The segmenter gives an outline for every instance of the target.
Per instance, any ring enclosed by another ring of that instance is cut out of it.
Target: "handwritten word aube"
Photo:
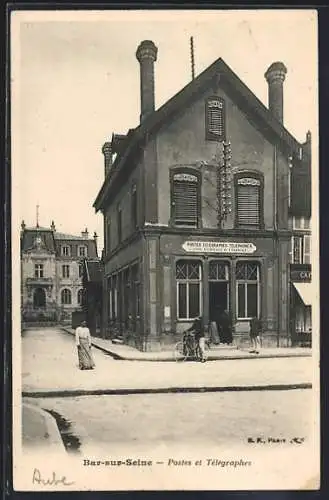
[[[67,476],[62,476],[57,478],[55,472],[52,472],[51,477],[46,479],[42,478],[41,473],[39,469],[34,468],[32,479],[32,483],[35,484],[35,483],[44,486],[56,486],[60,485],[67,486],[74,484],[74,482],[69,482],[66,477]]]

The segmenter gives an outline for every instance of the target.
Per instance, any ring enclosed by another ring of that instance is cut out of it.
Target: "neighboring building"
[[[83,292],[82,307],[85,314],[85,319],[90,329],[92,335],[98,335],[101,330],[101,323],[102,305],[103,299],[102,294],[103,274],[104,276],[103,262],[99,259],[91,259],[85,258],[82,262],[83,272],[82,276]]]
[[[283,126],[283,84],[287,70],[281,62],[273,63],[265,74],[269,91],[269,110],[264,106],[221,58],[217,60],[158,110],[154,110],[154,63],[157,58],[157,49],[152,41],[143,41],[135,53],[140,64],[141,86],[141,124],[124,135],[113,134],[111,141],[104,143],[105,179],[94,203],[95,210],[104,214],[104,239],[103,326],[105,334],[111,336],[121,333],[125,341],[144,350],[157,349],[178,339],[195,317],[202,315],[207,328],[217,308],[230,310],[234,325],[234,342],[238,345],[248,341],[249,321],[254,314],[261,319],[264,327],[263,345],[288,345],[292,337],[292,316],[299,317],[290,307],[292,293],[296,288],[289,262],[297,258],[297,237],[303,238],[303,259],[307,259],[308,229],[304,226],[300,233],[291,225],[301,217],[308,221],[311,215],[310,134],[302,145]]]
[[[81,236],[70,235],[57,232],[53,221],[50,229],[41,227],[27,228],[23,221],[21,235],[21,288],[22,322],[39,322],[47,321],[55,322],[64,321],[69,322],[73,311],[81,309],[83,298],[83,285],[82,281],[83,271],[82,261],[89,258],[93,259],[97,258],[97,235],[90,239],[87,229],[81,233]]]

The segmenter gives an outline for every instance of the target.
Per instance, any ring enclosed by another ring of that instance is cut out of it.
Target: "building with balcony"
[[[136,54],[140,69],[141,107],[140,123],[124,135],[115,133],[103,146],[105,178],[94,204],[96,211],[101,211],[104,217],[103,331],[105,336],[122,335],[124,341],[143,350],[156,350],[176,341],[197,316],[202,316],[205,329],[220,311],[227,310],[231,317],[234,329],[233,342],[240,346],[249,340],[249,320],[256,315],[263,323],[263,345],[285,346],[291,344],[292,328],[301,317],[296,308],[297,301],[307,301],[292,273],[295,263],[309,266],[310,244],[308,222],[311,215],[311,133],[307,133],[305,143],[299,143],[283,125],[283,87],[287,71],[282,61],[271,64],[265,74],[268,86],[269,103],[267,107],[259,100],[221,58],[216,61],[161,107],[155,111],[154,96],[154,65],[159,51],[152,41],[144,41],[139,45]]]
[[[21,309],[23,322],[69,322],[73,311],[81,309],[83,302],[83,261],[90,259],[97,259],[97,237],[96,232],[91,240],[87,230],[83,231],[80,236],[71,235],[57,232],[53,222],[49,228],[39,227],[27,228],[23,221],[21,233]]]

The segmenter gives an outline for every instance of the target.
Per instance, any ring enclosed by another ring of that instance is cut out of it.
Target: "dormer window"
[[[81,257],[86,257],[87,255],[87,247],[85,246],[79,246],[78,249],[78,256]]]
[[[219,97],[211,97],[206,100],[206,140],[221,141],[225,140],[225,105],[224,100]]]
[[[69,257],[71,254],[71,250],[70,246],[66,245],[61,247],[61,255],[65,257]]]

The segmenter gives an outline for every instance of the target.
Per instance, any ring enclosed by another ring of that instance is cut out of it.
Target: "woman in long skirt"
[[[81,326],[76,329],[76,343],[78,354],[79,366],[80,370],[88,370],[93,369],[95,365],[91,352],[91,336],[89,328],[87,326],[85,321],[81,322]]]

